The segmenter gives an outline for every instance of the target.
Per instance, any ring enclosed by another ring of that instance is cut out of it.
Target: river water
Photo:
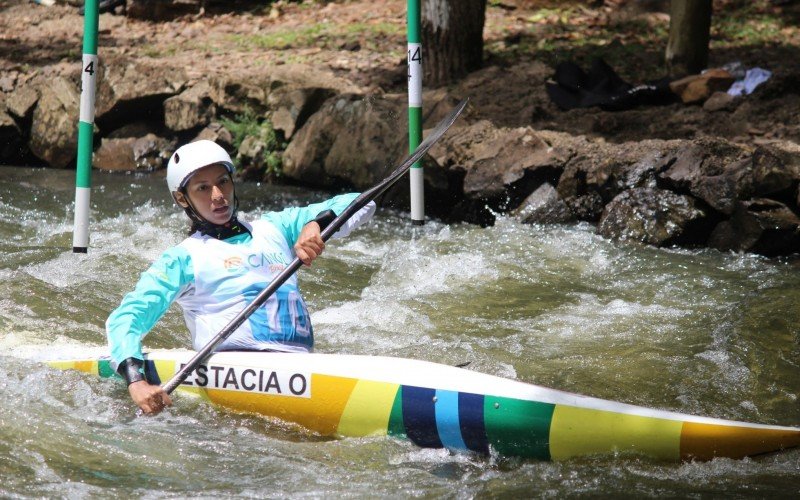
[[[421,449],[406,441],[385,437],[333,439],[311,435],[298,428],[256,416],[233,413],[178,394],[174,408],[154,418],[136,417],[123,384],[76,372],[62,372],[29,360],[43,354],[105,345],[104,320],[152,259],[184,237],[186,217],[171,204],[163,177],[93,174],[91,245],[87,256],[71,253],[75,172],[1,167],[0,182],[0,497],[77,497],[96,496],[191,497],[243,496],[252,497],[407,497],[720,496],[796,496],[800,491],[800,450],[743,460],[718,459],[703,463],[665,463],[635,456],[586,458],[553,463]],[[664,250],[608,241],[594,235],[592,226],[528,226],[501,217],[493,228],[431,223],[412,229],[403,214],[380,209],[371,224],[345,240],[330,243],[323,258],[301,273],[300,283],[312,313],[318,352],[391,355],[454,364],[469,362],[469,369],[555,388],[644,406],[730,419],[785,425],[800,425],[800,260],[776,260],[704,250]],[[244,215],[254,217],[263,211],[321,199],[325,193],[245,183],[238,188]],[[187,347],[188,336],[177,307],[163,318],[144,343],[151,348]]]

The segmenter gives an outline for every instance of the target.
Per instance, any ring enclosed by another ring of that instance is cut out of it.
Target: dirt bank
[[[185,1],[181,16],[158,22],[136,19],[117,13],[100,14],[99,57],[122,55],[188,71],[189,78],[200,79],[211,72],[246,73],[256,68],[300,62],[328,69],[373,93],[404,91],[405,81],[405,1],[279,2],[265,7],[263,2],[210,3],[200,12],[200,2]],[[712,39],[711,66],[739,60],[747,67],[759,66],[772,70],[775,76],[772,85],[738,104],[727,114],[709,113],[697,105],[649,106],[622,112],[608,112],[592,107],[563,112],[546,100],[520,114],[519,96],[530,93],[530,82],[501,79],[483,82],[484,103],[476,109],[479,118],[489,119],[499,126],[528,126],[598,137],[615,142],[653,138],[663,139],[720,136],[742,143],[787,139],[800,142],[800,121],[797,79],[800,41],[798,2],[748,2],[743,14],[755,19],[736,26],[740,32],[732,33],[727,24],[715,24]],[[596,55],[605,58],[628,82],[638,83],[663,76],[661,61],[668,17],[656,2],[629,1],[583,2],[550,2],[523,0],[489,2],[484,34],[486,65],[508,69],[536,59],[553,67],[556,62],[569,59],[585,65]],[[23,84],[36,73],[77,75],[82,41],[82,18],[77,7],[61,2],[49,8],[27,0],[5,0],[0,3],[0,90],[6,91]],[[729,23],[737,2],[716,1],[715,17]],[[767,34],[752,40],[744,37],[747,29]]]

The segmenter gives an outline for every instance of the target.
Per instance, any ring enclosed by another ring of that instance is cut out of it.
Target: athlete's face
[[[220,164],[214,164],[202,168],[191,176],[186,186],[186,193],[193,208],[202,218],[214,224],[223,225],[232,218],[234,202],[233,197],[234,189],[233,182],[225,166]],[[177,192],[175,196],[178,203],[185,208],[189,205],[183,193]]]

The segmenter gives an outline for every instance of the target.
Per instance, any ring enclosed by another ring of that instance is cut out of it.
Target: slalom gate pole
[[[422,141],[422,65],[421,26],[420,0],[408,0],[407,7],[407,47],[409,115],[409,152],[413,152]],[[410,202],[412,225],[422,225],[425,221],[424,192],[424,180],[422,164],[421,160],[413,164],[409,172],[410,184]]]
[[[84,27],[79,124],[78,125],[78,142],[76,180],[75,211],[73,238],[73,253],[87,253],[89,240],[89,223],[93,135],[95,111],[96,76],[98,67],[97,44],[99,17],[98,0],[85,0],[84,5]]]

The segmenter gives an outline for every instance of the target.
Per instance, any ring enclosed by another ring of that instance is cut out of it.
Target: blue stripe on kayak
[[[439,448],[444,447],[438,435],[434,402],[435,390],[431,389],[408,386],[402,386],[402,399],[403,419],[407,436],[416,444],[422,447]]]
[[[439,437],[443,445],[450,449],[455,449],[466,450],[467,447],[461,435],[461,428],[459,418],[459,393],[454,391],[436,390],[435,418]]]
[[[482,453],[489,453],[489,446],[485,428],[484,413],[484,396],[479,394],[459,393],[458,402],[458,409],[459,415],[461,436],[467,448],[470,450]]]

